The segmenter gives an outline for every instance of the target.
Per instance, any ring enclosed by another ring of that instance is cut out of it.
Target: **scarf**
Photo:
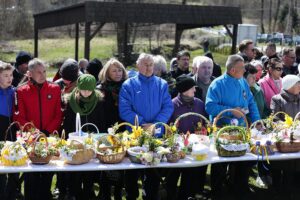
[[[79,92],[78,88],[75,88],[72,92],[71,94],[69,103],[71,108],[74,112],[74,113],[78,113],[81,115],[89,115],[95,108],[100,99],[100,95],[98,91],[94,90],[90,96],[86,98],[81,96],[80,95],[79,99],[75,97],[77,96]]]
[[[115,106],[118,106],[119,98],[119,94],[122,84],[124,81],[117,82],[111,81],[107,81],[107,82],[103,84],[103,89],[102,87],[103,91],[104,89],[105,95],[111,95],[111,96],[113,100],[113,102]]]

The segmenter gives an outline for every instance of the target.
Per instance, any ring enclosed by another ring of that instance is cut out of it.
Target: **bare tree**
[[[289,0],[289,9],[287,17],[287,20],[285,32],[288,34],[292,34],[293,18],[292,20],[293,14],[294,4],[294,0]]]
[[[268,23],[269,27],[268,25],[268,31],[271,32],[272,20],[272,0],[270,0],[269,5],[269,25]]]
[[[264,22],[264,0],[261,0],[261,32],[264,33],[265,33]]]
[[[278,0],[277,0],[275,12],[274,16],[274,20],[273,27],[272,31],[275,32],[278,20],[280,7],[280,2],[282,1]]]

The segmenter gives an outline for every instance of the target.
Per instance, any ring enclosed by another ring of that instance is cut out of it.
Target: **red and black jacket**
[[[55,130],[59,130],[61,125],[63,116],[61,108],[61,92],[59,86],[53,83],[45,82],[41,87],[29,81],[27,83],[17,88],[13,120],[19,122],[23,125],[28,122],[33,122],[36,127],[41,130],[51,133]]]

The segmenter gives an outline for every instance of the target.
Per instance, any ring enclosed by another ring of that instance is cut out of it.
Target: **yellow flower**
[[[43,137],[39,139],[39,142],[42,143],[46,143],[46,139]]]
[[[86,138],[85,141],[86,144],[91,145],[92,145],[93,141],[92,138]]]
[[[133,126],[132,131],[133,137],[131,137],[135,139],[141,136],[143,130],[140,126],[136,127],[138,126]]]
[[[207,127],[207,132],[210,133],[211,132],[211,128],[209,127]]]
[[[107,136],[107,141],[113,146],[115,146],[118,142],[114,136],[110,135]]]
[[[161,140],[157,139],[155,140],[157,145],[161,146],[163,143]]]
[[[292,126],[293,122],[293,120],[290,116],[286,115],[285,116],[285,123],[287,126],[288,127]]]
[[[177,130],[177,128],[174,124],[171,128],[172,132],[176,132]]]

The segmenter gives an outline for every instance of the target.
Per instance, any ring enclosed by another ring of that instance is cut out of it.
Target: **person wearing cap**
[[[72,132],[75,132],[76,128],[76,113],[80,113],[81,122],[82,124],[91,123],[95,124],[98,128],[100,132],[105,132],[105,125],[106,123],[104,113],[104,109],[103,94],[98,90],[96,90],[96,80],[93,75],[87,74],[83,74],[78,78],[77,85],[71,93],[67,96],[66,100],[67,107],[66,105],[65,116],[63,123],[63,128],[67,135]],[[95,177],[96,172],[77,172],[75,173],[68,173],[67,187],[69,188],[69,197],[74,197],[77,199],[90,199],[95,198],[95,194],[93,190],[93,181],[92,177]],[[86,132],[96,131],[90,127],[86,126],[82,131]]]
[[[71,92],[76,87],[77,81],[79,74],[79,66],[76,60],[69,58],[63,63],[59,70],[59,75],[60,73],[61,78],[55,81],[60,87],[62,91],[63,94],[67,94]]]
[[[201,193],[204,188],[205,179],[206,175],[206,166],[202,166],[204,167],[186,168],[170,169],[166,178],[166,182],[168,199],[187,199],[190,197],[195,197],[196,193]],[[174,123],[177,118],[181,115],[190,112],[194,112],[206,116],[204,103],[199,99],[195,97],[196,85],[195,81],[189,76],[184,74],[176,78],[176,88],[179,93],[177,97],[173,98],[172,101],[174,107],[174,111],[170,119],[170,123]],[[199,123],[203,124],[202,120],[195,116],[188,116],[188,117],[181,119],[178,128],[179,133],[183,133],[186,134],[187,132],[194,133],[197,131]],[[178,194],[176,193],[177,189],[177,182],[181,174],[181,182]],[[207,134],[205,132],[201,134]]]
[[[87,59],[83,58],[78,61],[79,69],[81,72],[81,73],[85,73],[87,67],[89,63],[89,61]]]
[[[212,76],[213,70],[213,62],[209,57],[203,56],[198,56],[193,59],[193,66],[195,66],[197,70],[195,76],[194,74],[193,78],[197,85],[196,90],[195,96],[200,99],[205,103],[206,99],[207,92],[208,88],[211,83],[211,82],[216,78]]]
[[[16,59],[15,66],[15,70],[13,72],[13,80],[12,85],[15,87],[17,87],[21,81],[24,77],[24,76],[27,72],[28,68],[28,64],[31,59],[32,61],[32,57],[29,53],[24,51],[21,51],[17,54]]]
[[[16,93],[16,98],[14,108],[13,120],[18,122],[23,126],[25,123],[32,122],[36,128],[48,136],[55,131],[59,131],[62,122],[61,99],[61,94],[59,86],[57,84],[51,83],[46,80],[46,64],[40,59],[35,58],[29,62],[27,75],[29,80],[25,83],[17,88]],[[42,199],[51,199],[52,196],[50,191],[53,173],[44,172],[46,173],[24,173],[24,183],[25,199],[35,200]]]
[[[246,123],[242,117],[246,115],[250,122],[254,122],[260,119],[260,117],[258,109],[247,82],[243,77],[245,71],[244,64],[244,59],[238,54],[229,56],[226,62],[226,66],[227,70],[225,74],[215,79],[208,88],[208,92],[206,98],[206,105],[205,103],[206,112],[209,114],[211,122],[221,112],[227,109],[234,109],[241,112],[233,111],[224,113],[224,118],[218,120],[217,126],[221,127],[229,124],[233,121],[237,121],[239,126],[246,126]],[[234,168],[231,172],[230,177],[234,184],[233,190],[238,199],[242,199],[243,195],[249,194],[249,190],[248,179],[251,165],[247,162],[237,162],[235,163],[227,163],[213,164],[211,167],[211,180],[212,194],[217,197],[222,197],[222,192],[223,184],[226,178],[227,167]]]
[[[98,83],[99,78],[98,80],[98,76],[103,67],[102,62],[96,58],[94,58],[94,59],[90,61],[86,68],[86,73],[89,74],[93,75],[95,78]]]
[[[258,83],[260,86],[264,94],[264,97],[268,108],[270,108],[270,106],[271,98],[275,95],[280,93],[282,86],[282,80],[281,76],[283,71],[283,67],[281,61],[275,58],[271,58],[273,59],[268,60],[267,65],[267,75],[258,81]]]
[[[270,114],[272,112],[268,108],[265,101],[264,95],[262,90],[256,81],[257,74],[258,72],[257,68],[253,65],[251,64],[253,61],[252,62],[245,65],[245,67],[244,78],[246,79],[251,91],[257,105],[260,115],[261,118],[263,119],[267,118]]]
[[[168,85],[166,81],[154,75],[153,76],[154,61],[153,56],[150,54],[141,53],[137,60],[138,75],[125,81],[121,88],[119,96],[119,112],[121,119],[134,125],[136,116],[138,116],[139,125],[146,129],[147,129],[156,122],[160,122],[167,123],[173,112],[173,106],[170,95],[168,91]],[[144,199],[158,199],[158,193],[160,181],[160,178],[156,176],[152,168],[145,170],[145,177],[144,186],[145,192],[143,193]],[[129,200],[138,198],[139,194],[138,186],[139,170],[127,170],[125,174],[125,189],[127,193],[126,199]],[[155,137],[162,137],[161,131],[155,133]]]

